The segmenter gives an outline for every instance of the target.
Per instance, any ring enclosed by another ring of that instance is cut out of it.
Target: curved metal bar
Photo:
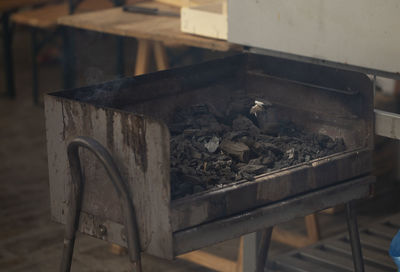
[[[124,181],[112,157],[104,147],[94,139],[87,137],[78,137],[69,143],[68,148],[68,156],[72,179],[70,199],[70,208],[67,217],[66,227],[64,241],[64,246],[60,272],[69,272],[71,267],[72,258],[74,247],[76,230],[78,230],[84,186],[84,180],[82,172],[79,154],[79,148],[82,147],[91,151],[103,165],[121,201],[121,207],[127,234],[127,241],[129,258],[132,264],[132,271],[141,272],[140,244],[135,212],[132,204],[128,186]]]

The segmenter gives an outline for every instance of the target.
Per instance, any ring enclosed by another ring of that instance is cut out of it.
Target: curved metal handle
[[[64,241],[64,246],[61,267],[61,272],[70,272],[75,240],[75,235],[78,228],[83,194],[84,184],[79,154],[79,148],[82,147],[91,151],[103,165],[118,195],[121,202],[121,207],[127,234],[127,241],[129,258],[132,264],[132,271],[136,271],[141,272],[140,244],[135,212],[131,200],[128,187],[124,181],[113,159],[107,150],[99,143],[95,140],[89,137],[78,137],[69,143],[67,152],[71,172],[72,180],[70,199],[70,208],[68,213]]]

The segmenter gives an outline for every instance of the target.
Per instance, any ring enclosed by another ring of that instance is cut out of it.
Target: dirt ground
[[[29,31],[18,28],[15,36],[14,45],[17,97],[14,101],[4,97],[0,97],[0,271],[16,272],[21,271],[57,271],[60,263],[63,235],[63,226],[50,221],[49,206],[49,193],[43,106],[33,106],[31,96],[31,61]],[[114,54],[104,54],[113,48],[115,42],[112,38],[90,34],[81,34],[78,56],[84,56],[78,61],[81,84],[97,82],[114,78]],[[109,252],[109,244],[89,237],[80,235],[77,242],[72,271],[128,271],[127,255],[115,255]],[[399,203],[387,200],[394,198],[396,194],[384,192],[382,197],[361,207],[360,224],[367,224],[381,217],[398,211]],[[144,255],[144,271],[211,271],[183,260],[167,261]],[[47,62],[42,63],[40,70],[40,86],[41,94],[53,91],[61,88],[61,70],[59,61]],[[323,238],[346,230],[343,212],[335,215],[320,214],[320,220]],[[234,240],[208,249],[208,251],[231,258],[236,258],[238,241]],[[303,233],[305,229],[303,219],[299,218],[281,227]],[[271,252],[271,258],[293,248],[273,242]],[[133,66],[135,45],[132,41],[127,48],[127,67]],[[3,66],[0,71],[0,92],[4,94]],[[128,69],[127,75],[133,71]]]

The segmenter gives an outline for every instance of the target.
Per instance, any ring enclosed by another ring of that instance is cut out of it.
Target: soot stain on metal
[[[68,120],[69,121],[65,122],[65,128],[64,130],[70,134],[76,134],[77,130],[76,131],[76,126],[74,120],[74,116],[77,116],[76,112],[74,111],[70,102],[68,101],[64,101],[63,103],[65,111]],[[66,137],[66,135],[63,136]]]
[[[114,117],[114,112],[110,110],[105,110],[106,116],[106,133],[107,145],[109,149],[112,149],[114,145],[114,120],[113,115]]]
[[[90,131],[94,130],[93,129],[93,124],[91,116],[91,111],[90,106],[83,103],[79,103],[81,108],[82,113],[82,117],[84,121],[82,122],[84,135],[85,134],[88,135]]]
[[[139,116],[135,116],[127,114],[121,114],[121,131],[123,135],[124,143],[132,149],[135,159],[135,161],[144,173],[147,171],[147,148],[145,136],[146,134],[146,122],[143,117]]]

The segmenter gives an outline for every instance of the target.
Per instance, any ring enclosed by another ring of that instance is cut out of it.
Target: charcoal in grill
[[[219,113],[208,104],[197,104],[187,108],[177,110],[171,124],[171,182],[172,200],[188,195],[242,180],[252,181],[258,175],[309,161],[346,150],[344,140],[340,138],[335,139],[323,134],[308,133],[291,122],[278,122],[275,116],[269,117],[273,112],[267,110],[273,107],[270,103],[256,101],[254,106],[247,108],[247,112],[235,105],[230,106],[228,111],[224,114]]]

